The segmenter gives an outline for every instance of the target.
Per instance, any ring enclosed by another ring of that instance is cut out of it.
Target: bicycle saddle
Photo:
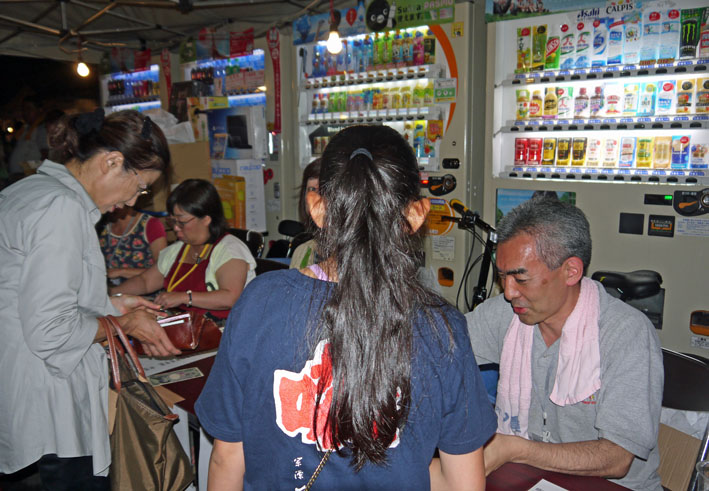
[[[638,270],[631,272],[601,271],[594,272],[590,279],[598,281],[606,288],[616,289],[621,295],[622,300],[634,298],[645,298],[656,294],[661,290],[662,279],[661,275],[655,271],[649,270]]]

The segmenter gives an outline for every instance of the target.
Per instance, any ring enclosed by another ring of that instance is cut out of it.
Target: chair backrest
[[[278,233],[285,236],[289,237],[293,237],[305,231],[305,226],[301,223],[297,221],[293,220],[286,219],[279,222],[278,227]]]
[[[241,240],[241,241],[245,243],[255,258],[261,258],[265,242],[262,234],[258,231],[235,228],[230,228],[228,232]]]
[[[287,254],[287,257],[292,257],[293,253],[297,247],[313,238],[313,234],[309,232],[301,232],[294,237],[290,242]]]
[[[709,411],[709,364],[705,360],[671,350],[663,348],[664,378],[663,407],[686,411]],[[707,458],[709,446],[709,424],[708,422],[696,459],[691,462],[692,471],[687,490],[694,491],[696,486],[697,474],[694,469],[695,463]]]
[[[256,258],[256,262],[257,266],[255,272],[257,276],[263,273],[283,269],[289,269],[289,265],[283,262],[260,258]]]

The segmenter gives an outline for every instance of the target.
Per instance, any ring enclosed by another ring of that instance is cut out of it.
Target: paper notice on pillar
[[[437,260],[454,261],[455,237],[447,235],[445,236],[431,236],[432,248],[432,259]]]
[[[709,237],[709,218],[677,217],[676,232],[677,235],[694,236]]]
[[[263,161],[257,160],[245,161],[241,160],[237,162],[237,175],[245,178],[246,192],[245,202],[246,208],[246,225],[247,229],[255,230],[261,232],[266,232],[265,196],[263,170]]]

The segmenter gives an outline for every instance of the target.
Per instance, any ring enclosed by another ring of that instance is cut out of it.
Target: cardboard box
[[[215,186],[221,198],[225,216],[227,221],[231,227],[244,229],[246,228],[245,179],[239,176],[224,175],[213,180]]]
[[[201,141],[192,143],[174,144],[169,145],[173,167],[173,175],[168,187],[164,186],[155,190],[153,197],[153,204],[149,209],[156,211],[165,211],[167,197],[169,193],[176,185],[185,180],[191,178],[195,178],[211,180],[211,162],[209,154],[209,142],[205,141]]]
[[[660,424],[658,440],[658,445],[660,452],[660,465],[658,470],[662,486],[673,491],[685,491],[688,487],[701,444],[700,440],[664,424]]]

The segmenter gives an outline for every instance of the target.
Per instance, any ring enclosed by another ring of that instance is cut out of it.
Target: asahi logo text
[[[577,21],[579,21],[583,20],[587,18],[594,18],[599,17],[600,13],[600,9],[598,8],[594,8],[592,9],[582,9],[578,12],[577,17]]]

